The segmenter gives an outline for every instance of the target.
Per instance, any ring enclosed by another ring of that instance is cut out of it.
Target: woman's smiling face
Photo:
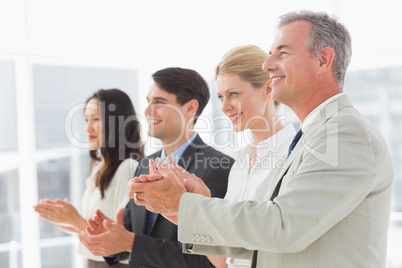
[[[222,105],[222,110],[230,119],[236,132],[240,132],[246,129],[252,129],[260,128],[261,121],[264,117],[268,105],[265,84],[263,87],[259,88],[254,87],[251,83],[241,79],[238,74],[230,73],[224,73],[217,76],[218,97],[221,101]]]

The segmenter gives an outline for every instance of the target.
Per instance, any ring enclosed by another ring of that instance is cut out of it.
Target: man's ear
[[[193,99],[191,100],[186,103],[187,109],[187,114],[191,115],[189,116],[192,117],[190,116],[195,116],[197,112],[199,105],[198,101],[195,99]]]
[[[324,47],[320,52],[318,56],[319,74],[323,74],[332,69],[333,65],[333,61],[334,59],[335,53],[333,49],[329,47]]]

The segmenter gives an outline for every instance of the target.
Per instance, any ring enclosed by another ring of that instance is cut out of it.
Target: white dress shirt
[[[280,168],[285,164],[289,146],[293,139],[296,133],[292,125],[290,124],[269,138],[259,143],[255,146],[247,145],[235,154],[235,162],[231,169],[228,180],[228,189],[224,199],[235,201],[250,200],[260,201],[263,199],[270,181],[278,168]],[[251,261],[247,260],[227,258],[227,263],[229,268],[243,268],[251,266]],[[257,154],[255,163],[251,170],[249,169],[250,165],[250,156],[256,148]]]
[[[128,193],[128,181],[133,178],[138,165],[138,161],[131,159],[125,159],[119,166],[116,171],[114,176],[105,192],[105,196],[102,200],[101,195],[100,188],[95,186],[95,175],[100,165],[95,166],[92,171],[90,176],[86,180],[86,187],[81,202],[81,214],[84,219],[94,218],[96,209],[100,209],[106,216],[113,220],[116,220],[117,213],[121,208],[125,208],[129,200]],[[90,260],[104,262],[104,258],[100,256],[95,256],[89,252],[85,246],[79,243],[78,248],[79,254],[83,257]]]

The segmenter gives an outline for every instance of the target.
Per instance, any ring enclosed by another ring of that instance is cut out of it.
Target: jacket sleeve
[[[199,268],[214,267],[205,256],[184,254],[182,252],[182,246],[180,242],[163,239],[158,239],[144,235],[136,234],[130,262],[130,267],[154,267],[175,268],[186,267]]]
[[[129,252],[123,252],[116,254],[109,257],[104,257],[104,260],[111,266],[120,262],[121,261],[129,259]]]

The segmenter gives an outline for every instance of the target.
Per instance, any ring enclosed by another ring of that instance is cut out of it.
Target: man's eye
[[[231,92],[229,95],[233,97],[238,95],[238,93],[236,92]]]

